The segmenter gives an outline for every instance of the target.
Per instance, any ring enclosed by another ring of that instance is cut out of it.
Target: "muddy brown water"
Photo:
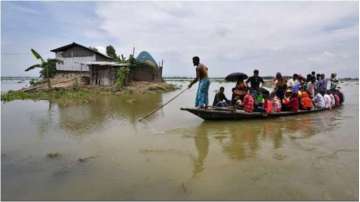
[[[208,122],[178,108],[193,105],[196,90],[195,86],[170,104],[143,122],[136,121],[157,106],[165,102],[180,91],[131,97],[98,96],[95,102],[81,105],[63,106],[47,101],[17,101],[2,103],[1,122],[2,200],[9,200],[251,200],[358,200],[358,132],[359,128],[358,103],[358,82],[346,82],[342,86],[346,99],[344,106],[332,111],[266,120]],[[220,85],[225,86],[228,96],[233,83],[212,82],[210,92],[210,102],[214,96],[214,92]],[[187,83],[174,82],[185,87]]]

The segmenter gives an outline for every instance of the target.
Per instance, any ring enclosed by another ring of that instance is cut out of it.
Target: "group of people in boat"
[[[254,74],[245,81],[244,79],[239,79],[232,91],[232,96],[231,100],[227,99],[224,93],[224,87],[220,87],[219,91],[215,96],[213,106],[221,107],[234,106],[238,109],[242,109],[247,112],[264,112],[268,113],[284,111],[291,111],[296,112],[300,109],[303,110],[322,109],[324,108],[329,109],[341,105],[344,99],[342,94],[338,88],[338,81],[335,73],[331,74],[331,79],[326,79],[324,74],[316,74],[314,71],[305,78],[299,74],[295,74],[288,80],[283,77],[281,73],[277,73],[273,82],[273,87],[271,92],[262,87],[264,80],[259,74],[259,70],[254,70]],[[330,82],[330,87],[328,88],[328,82]]]
[[[263,88],[264,80],[259,74],[259,70],[253,70],[253,76],[246,78],[239,78],[234,88],[232,88],[232,95],[231,100],[227,99],[224,87],[220,87],[214,98],[213,106],[220,107],[225,107],[232,106],[238,109],[242,109],[247,112],[263,112],[268,113],[286,111],[290,111],[297,112],[300,108],[301,110],[324,109],[329,109],[341,105],[344,100],[343,94],[339,90],[339,83],[335,73],[332,73],[330,78],[326,78],[324,74],[317,74],[313,71],[304,78],[301,74],[293,74],[292,78],[288,79],[284,78],[280,72],[277,73],[273,81],[273,87],[271,92]],[[189,84],[189,88],[199,80],[199,85],[196,96],[195,107],[202,108],[207,108],[208,104],[208,91],[210,83],[207,73],[208,69],[204,64],[200,63],[200,58],[196,56],[193,59],[193,63],[196,68],[196,78]],[[327,86],[330,81],[330,87]]]

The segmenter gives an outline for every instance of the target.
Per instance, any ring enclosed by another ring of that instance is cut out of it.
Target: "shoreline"
[[[137,82],[132,82],[127,86],[119,90],[118,90],[113,87],[86,86],[84,86],[66,88],[38,89],[34,89],[24,88],[17,90],[10,90],[6,92],[1,93],[1,102],[10,102],[16,100],[49,100],[62,103],[63,104],[73,104],[78,103],[78,104],[91,102],[94,98],[94,95],[117,96],[126,96],[130,95],[135,96],[145,94],[153,94],[164,93],[174,91],[181,87],[175,85],[164,82],[148,82],[141,81]]]

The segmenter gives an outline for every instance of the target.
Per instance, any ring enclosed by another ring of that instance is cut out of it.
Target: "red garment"
[[[313,103],[307,92],[303,92],[302,95],[301,99],[301,103],[302,109],[304,109],[309,110],[313,108]]]
[[[250,94],[246,94],[244,98],[244,111],[247,112],[253,112],[254,108],[254,99]]]
[[[335,106],[339,106],[340,104],[340,97],[336,94],[334,94],[335,102]]]
[[[290,101],[290,105],[293,112],[297,112],[299,108],[299,101],[297,96],[293,96]]]
[[[266,113],[271,113],[272,111],[272,103],[269,99],[265,99],[263,106]]]

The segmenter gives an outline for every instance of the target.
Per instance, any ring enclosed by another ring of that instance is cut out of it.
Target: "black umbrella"
[[[238,72],[234,73],[232,73],[226,76],[225,79],[226,81],[230,81],[235,82],[239,80],[244,80],[248,78],[248,76],[246,74]]]

